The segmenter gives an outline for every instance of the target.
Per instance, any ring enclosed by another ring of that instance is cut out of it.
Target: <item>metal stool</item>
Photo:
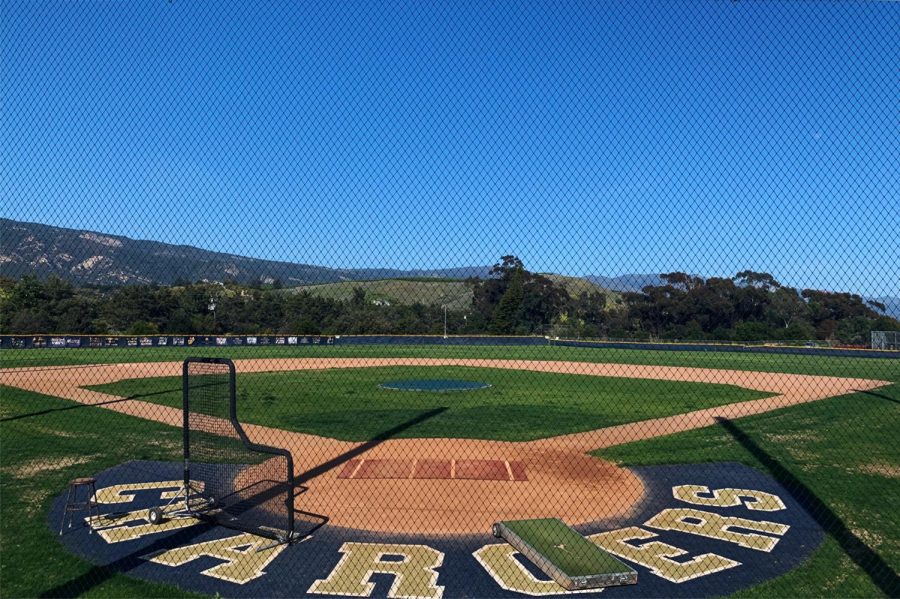
[[[96,482],[95,478],[89,477],[79,477],[71,480],[69,484],[59,534],[62,535],[63,529],[65,524],[66,516],[69,515],[69,528],[72,527],[73,512],[83,511],[87,511],[88,517],[89,534],[92,534],[94,517],[100,520],[99,506],[95,500],[96,492],[95,484]],[[82,487],[85,488],[88,494],[84,500],[78,500],[79,491]]]

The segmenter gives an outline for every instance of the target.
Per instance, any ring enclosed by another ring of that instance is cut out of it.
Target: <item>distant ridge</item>
[[[222,282],[231,281],[242,284],[269,284],[279,281],[285,288],[340,282],[412,278],[458,279],[489,278],[492,266],[465,266],[437,269],[338,269],[307,264],[268,260],[211,251],[190,246],[135,239],[93,231],[72,229],[0,218],[0,275],[12,278],[33,275],[42,278],[54,275],[79,285],[95,285],[110,286],[154,283],[168,285],[176,283],[201,281]],[[649,285],[663,284],[660,274],[643,273],[614,276],[587,275],[583,278],[599,287],[616,292],[637,292]],[[887,315],[900,319],[900,297],[867,298],[885,305]]]
[[[870,298],[874,301],[883,304],[885,307],[885,314],[894,318],[900,319],[900,297],[879,297],[877,298]]]
[[[42,278],[54,275],[80,285],[120,285],[150,283],[171,284],[181,281],[232,281],[243,284],[273,283],[277,280],[287,286],[329,283],[343,281],[414,277],[464,278],[472,276],[486,276],[490,268],[477,266],[432,270],[368,269],[336,269],[313,265],[259,259],[206,250],[190,246],[135,239],[93,231],[71,229],[0,218],[0,275],[15,278],[32,275]]]
[[[584,278],[600,286],[614,291],[625,292],[636,292],[640,291],[647,286],[655,286],[664,284],[659,274],[626,274],[620,276],[612,277],[597,275],[589,275]]]

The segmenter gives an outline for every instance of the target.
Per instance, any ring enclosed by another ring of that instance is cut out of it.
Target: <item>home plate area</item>
[[[302,521],[296,527],[307,538],[291,545],[273,545],[272,540],[187,518],[166,520],[154,526],[147,521],[147,510],[169,501],[181,486],[181,463],[130,462],[96,474],[100,518],[90,524],[78,522],[57,538],[71,551],[92,562],[138,578],[172,584],[187,590],[238,597],[281,596],[437,597],[590,594],[607,596],[686,597],[724,595],[778,576],[803,563],[823,540],[823,530],[774,479],[743,465],[731,463],[643,467],[634,470],[646,486],[645,498],[627,517],[611,522],[572,523],[579,532],[638,572],[638,585],[568,592],[547,577],[509,545],[490,533],[461,535],[395,535]],[[513,462],[469,464],[449,460],[378,463],[377,459],[348,461],[341,476],[463,478],[467,475],[509,477],[525,476]],[[65,492],[54,501],[47,522],[56,535],[65,501]]]

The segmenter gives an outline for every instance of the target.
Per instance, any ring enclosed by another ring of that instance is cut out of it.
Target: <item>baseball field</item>
[[[591,532],[624,527],[647,506],[664,499],[650,472],[717,464],[725,474],[746,467],[767,478],[816,530],[800,557],[769,553],[785,565],[770,576],[753,576],[751,561],[731,554],[730,563],[749,563],[731,583],[712,575],[696,583],[690,594],[758,596],[896,596],[900,551],[900,519],[893,504],[900,495],[900,448],[894,440],[900,419],[900,362],[895,359],[545,347],[336,346],[296,348],[177,348],[78,350],[11,350],[2,352],[0,421],[2,427],[0,595],[6,596],[178,596],[229,592],[229,587],[193,586],[187,578],[143,575],[147,553],[131,552],[119,557],[73,551],[72,535],[57,535],[60,499],[70,479],[139,464],[178,464],[182,457],[180,362],[188,356],[228,357],[236,363],[238,414],[254,441],[290,449],[303,490],[296,498],[297,508],[329,517],[325,530],[353,531],[356,541],[319,558],[330,565],[299,591],[323,594],[355,594],[335,582],[340,565],[350,558],[349,548],[377,542],[417,545],[487,542],[492,520],[555,516]],[[459,393],[385,390],[382,382],[418,379],[477,381],[485,388]],[[488,562],[484,547],[459,562],[435,567],[450,585]],[[403,596],[378,570],[369,589],[376,596]],[[312,551],[319,536],[279,552]],[[634,595],[666,593],[640,581]],[[501,573],[497,592],[516,591]],[[645,565],[644,581],[659,574],[659,567]],[[275,562],[270,563],[267,578],[277,578]]]

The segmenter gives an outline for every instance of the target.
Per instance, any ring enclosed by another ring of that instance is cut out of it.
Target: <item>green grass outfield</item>
[[[681,366],[883,379],[900,380],[900,359],[887,359],[756,353],[653,350],[630,350],[606,348],[581,348],[553,346],[461,346],[335,345],[335,346],[256,347],[136,348],[2,350],[0,354],[0,368],[18,367],[136,362],[180,361],[188,357],[270,358],[319,357],[364,358],[382,357],[471,358],[523,360],[549,360]]]
[[[531,440],[675,414],[769,396],[765,393],[727,385],[615,378],[464,367],[381,367],[315,371],[239,374],[237,380],[239,418],[243,422],[352,441],[367,441],[435,409],[444,411],[399,433],[396,437],[444,437],[514,441]],[[182,404],[181,377],[161,377],[121,381],[89,388],[99,391],[180,408]],[[438,393],[379,389],[380,382],[431,377],[478,381],[492,385],[488,388],[466,392]]]
[[[594,455],[628,466],[732,461],[744,463],[771,475],[802,501],[827,532],[825,543],[809,561],[784,576],[742,592],[740,596],[757,597],[828,596],[839,597],[869,597],[883,595],[873,581],[889,577],[888,567],[900,572],[900,445],[897,441],[900,424],[900,384],[877,390],[878,395],[858,393],[735,420],[731,426],[715,426],[597,451]]]
[[[195,596],[172,586],[149,583],[96,567],[70,553],[48,527],[46,518],[53,498],[64,491],[70,479],[106,469],[133,459],[176,461],[181,459],[181,429],[94,408],[64,409],[79,405],[73,402],[0,386],[0,438],[3,442],[0,463],[0,597],[70,596],[83,594],[94,597],[150,597]],[[41,415],[11,420],[38,411],[47,411]]]
[[[605,450],[597,455],[627,464],[649,464],[736,460],[770,473],[792,490],[812,495],[829,537],[808,562],[784,576],[740,593],[749,596],[879,596],[878,571],[864,566],[873,554],[894,571],[900,568],[900,522],[895,501],[900,495],[900,445],[896,441],[900,420],[900,384],[867,393],[858,393],[736,420],[737,432],[716,426]],[[181,430],[140,419],[16,389],[2,388],[0,392],[0,543],[0,596],[11,597],[66,593],[93,596],[190,596],[176,588],[134,580],[93,566],[64,550],[44,520],[52,498],[62,492],[68,479],[135,459],[178,460],[181,450]],[[174,361],[192,355],[243,357],[434,357],[539,359],[688,366],[873,378],[900,382],[900,360],[759,354],[678,352],[546,347],[334,347],[270,348],[4,350],[0,355],[1,367],[93,363]],[[438,401],[476,398],[482,391],[433,397]],[[863,550],[848,541],[848,533],[863,543]]]

